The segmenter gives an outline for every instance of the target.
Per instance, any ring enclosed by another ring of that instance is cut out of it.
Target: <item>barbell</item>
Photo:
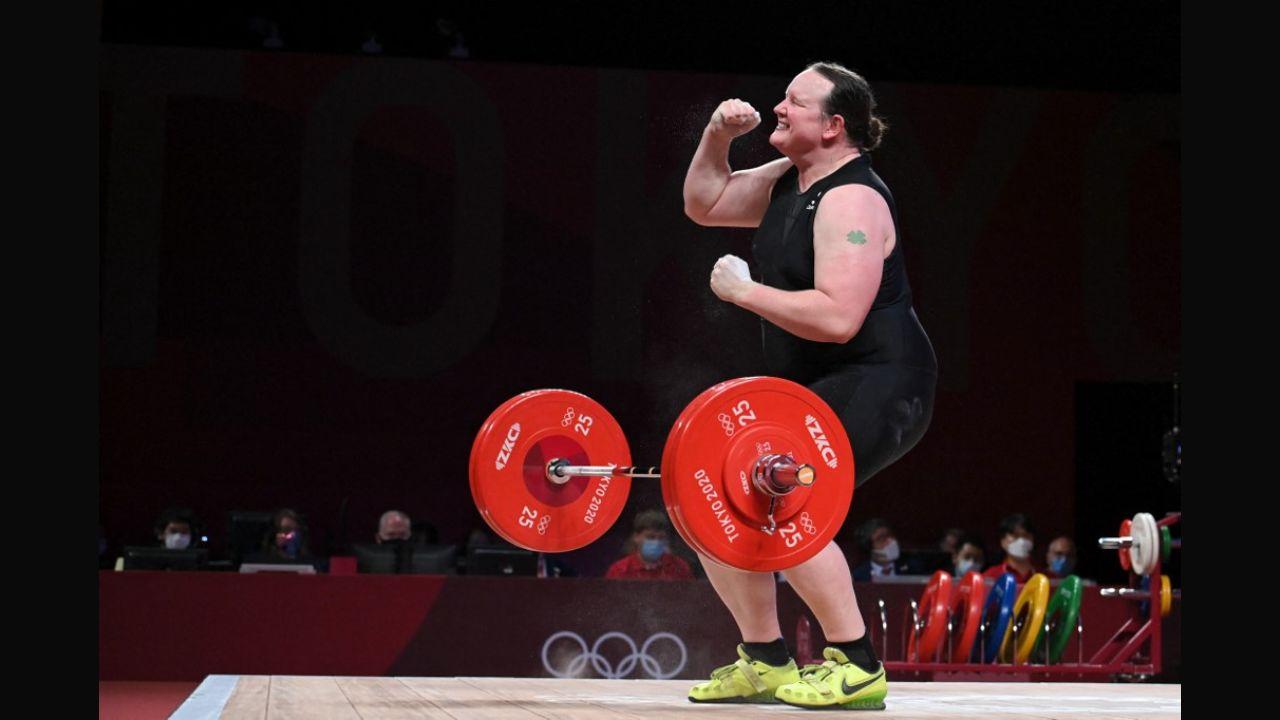
[[[839,418],[821,398],[803,385],[777,377],[742,377],[722,382],[697,395],[683,410],[667,435],[660,467],[632,465],[628,442],[618,422],[602,405],[584,394],[564,389],[543,389],[522,393],[499,405],[480,427],[471,450],[469,472],[472,495],[483,519],[498,535],[516,546],[540,552],[564,552],[582,547],[602,537],[622,514],[633,478],[661,480],[664,503],[674,529],[689,546],[721,565],[762,572],[786,569],[810,559],[831,541],[847,517],[854,490],[854,458],[850,441]]]
[[[1161,563],[1167,563],[1173,549],[1180,549],[1182,540],[1173,538],[1168,526],[1159,526],[1153,515],[1149,513],[1138,513],[1131,519],[1126,519],[1121,522],[1118,536],[1099,538],[1099,549],[1118,550],[1119,561],[1123,569],[1144,576],[1150,575],[1157,562],[1157,555]]]

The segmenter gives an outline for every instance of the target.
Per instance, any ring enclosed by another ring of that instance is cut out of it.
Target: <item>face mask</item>
[[[169,549],[175,549],[180,550],[189,548],[191,537],[189,534],[175,533],[171,533],[165,535],[165,547]]]
[[[642,559],[649,563],[656,562],[666,551],[666,544],[663,540],[649,539],[643,541],[640,552]]]
[[[1051,561],[1050,568],[1053,572],[1060,575],[1065,572],[1067,565],[1067,558],[1064,556],[1060,556]]]
[[[961,577],[971,570],[976,569],[976,561],[972,559],[967,558],[960,560],[956,567],[956,576]]]
[[[297,532],[295,531],[282,536],[277,536],[277,545],[284,555],[291,558],[297,556],[299,542]]]
[[[900,549],[896,539],[892,539],[883,549],[873,550],[872,556],[882,564],[895,562],[899,557]]]
[[[1025,538],[1020,538],[1011,542],[1006,550],[1011,557],[1022,559],[1028,558],[1033,548],[1033,542]]]

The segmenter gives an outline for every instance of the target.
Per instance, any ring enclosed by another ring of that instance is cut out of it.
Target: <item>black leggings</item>
[[[855,489],[901,457],[921,439],[930,423],[933,412],[937,374],[931,371],[893,364],[847,365],[808,384],[839,416],[852,443],[855,465]]]

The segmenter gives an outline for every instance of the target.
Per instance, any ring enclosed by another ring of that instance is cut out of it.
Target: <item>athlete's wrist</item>
[[[735,293],[733,300],[734,304],[745,309],[753,310],[755,303],[755,297],[762,286],[753,280],[741,280],[739,288]]]

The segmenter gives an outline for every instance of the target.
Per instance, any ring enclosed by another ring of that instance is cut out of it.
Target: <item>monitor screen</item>
[[[160,547],[140,546],[129,546],[124,549],[124,562],[123,566],[125,570],[200,570],[207,563],[208,553],[207,548],[191,548],[179,550]]]
[[[503,546],[492,547],[484,546],[477,546],[470,549],[467,560],[467,575],[514,575],[537,576],[537,554],[529,550]]]
[[[375,574],[453,574],[456,562],[457,546],[453,545],[377,544],[357,544],[352,547],[357,560],[357,572]]]
[[[233,563],[239,563],[249,555],[260,552],[264,538],[272,526],[272,513],[257,511],[230,511],[227,544],[228,555]]]

